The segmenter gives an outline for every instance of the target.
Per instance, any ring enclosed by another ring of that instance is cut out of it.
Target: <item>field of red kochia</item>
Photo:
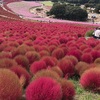
[[[17,21],[1,21],[0,24],[0,82],[0,88],[2,88],[0,91],[0,99],[3,100],[20,100],[24,94],[22,91],[25,90],[25,96],[26,100],[73,100],[73,99],[75,95],[75,91],[74,84],[68,79],[78,75],[80,79],[80,83],[82,87],[92,91],[95,92],[99,92],[100,94],[100,67],[99,69],[100,63],[100,41],[93,38],[86,39],[85,36],[86,32],[90,30],[94,30],[94,27],[86,25],[81,25],[58,23],[43,23],[35,22],[37,23],[32,22],[22,21],[23,22]],[[8,88],[9,85],[9,90]]]

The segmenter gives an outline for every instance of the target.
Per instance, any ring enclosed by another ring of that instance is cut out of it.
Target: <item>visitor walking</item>
[[[93,33],[93,37],[97,39],[100,39],[100,27],[97,27],[95,31]]]

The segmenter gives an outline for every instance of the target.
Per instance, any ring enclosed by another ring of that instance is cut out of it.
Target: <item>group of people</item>
[[[100,27],[97,27],[93,33],[93,37],[97,39],[100,39]]]

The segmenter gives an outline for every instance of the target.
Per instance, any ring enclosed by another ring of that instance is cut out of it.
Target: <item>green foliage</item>
[[[100,14],[100,4],[97,4],[95,8],[95,12]]]
[[[92,37],[93,35],[94,30],[92,30],[88,31],[85,35],[87,37]]]
[[[63,19],[74,20],[79,21],[83,21],[87,20],[88,15],[86,10],[81,9],[80,7],[67,4],[62,4],[58,3],[54,5],[50,11],[50,15],[55,15],[56,18]]]
[[[78,3],[82,4],[89,3],[96,3],[96,4],[100,3],[100,0],[64,0],[71,3]]]
[[[91,8],[95,7],[95,4],[94,3],[86,3],[85,5],[86,9],[88,7],[93,7]]]

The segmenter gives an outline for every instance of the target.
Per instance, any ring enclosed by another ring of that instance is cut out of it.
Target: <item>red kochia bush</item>
[[[68,55],[72,55],[75,56],[80,62],[82,53],[80,50],[76,49],[74,50],[70,50],[68,53]]]
[[[14,72],[15,72],[15,75],[16,73],[20,80],[21,77],[24,77],[25,78],[24,82],[25,80],[25,83],[21,82],[25,85],[23,86],[27,86],[29,84],[31,76],[30,75],[26,69],[20,66],[13,66],[13,68],[12,66],[10,70]]]
[[[45,77],[42,77],[36,80],[31,83],[30,84],[27,88],[26,91],[26,99],[29,100],[61,100],[62,98],[62,90],[60,84],[58,83],[54,80],[48,77],[49,78]]]
[[[94,63],[99,64],[100,64],[100,58],[96,58],[98,59],[95,59]]]
[[[17,65],[17,62],[16,64],[15,60],[8,58],[4,58],[0,59],[0,68],[10,68],[15,65]]]
[[[55,49],[52,53],[52,56],[58,58],[56,59],[60,59],[64,57],[64,53],[63,49],[59,48]]]
[[[55,66],[50,69],[54,71],[61,77],[63,77],[63,73],[61,69],[57,66]]]
[[[83,88],[91,90],[95,92],[99,92],[100,94],[100,68],[92,68],[88,70],[83,73],[80,79],[80,84],[81,84]]]
[[[18,78],[16,74],[13,72],[7,69],[0,69],[0,100],[20,100],[20,99],[22,95],[22,89]]]
[[[91,54],[93,58],[93,61],[98,58],[100,57],[100,50],[93,50],[92,49]]]
[[[30,69],[31,73],[34,74],[43,69],[46,69],[47,67],[45,62],[40,60],[41,61],[35,61],[35,62],[31,64]]]
[[[40,51],[39,53],[41,57],[46,56],[50,56],[49,52],[45,50]]]
[[[38,61],[40,58],[40,54],[38,52],[34,51],[28,51],[25,55],[28,59],[30,64],[34,62],[34,61]]]
[[[18,55],[14,58],[15,60],[18,64],[19,65],[20,65],[25,68],[28,69],[29,69],[29,61],[26,56],[22,55]]]
[[[56,48],[56,46],[55,45],[51,45],[50,44],[49,49],[52,54],[53,50],[55,50]]]
[[[2,51],[4,52],[0,52],[0,59],[3,58],[12,58],[12,54],[10,52],[6,52]]]
[[[58,75],[59,74],[54,71],[50,69],[45,69],[43,70],[42,70],[38,72],[34,75],[32,80],[37,79],[41,77],[48,77],[52,78],[56,80],[59,80],[60,76]]]
[[[74,65],[76,65],[78,63],[78,59],[74,56],[66,56],[62,59],[67,59],[65,60],[69,59],[73,64]]]
[[[47,67],[51,67],[55,66],[56,63],[55,62],[51,56],[44,56],[41,60],[45,61],[45,62],[47,66]]]
[[[62,89],[63,95],[62,100],[73,100],[73,99],[75,95],[75,91],[74,84],[72,82],[65,79],[61,79],[60,82]]]
[[[27,45],[21,44],[23,45],[18,46],[18,48],[14,49],[12,52],[12,56],[14,57],[18,55],[24,55],[27,51]]]
[[[85,62],[80,61],[80,62],[77,63],[75,67],[76,71],[77,74],[82,75],[82,73],[86,70],[90,68],[89,64]]]
[[[89,53],[85,53],[81,56],[81,60],[84,62],[88,63],[92,63],[93,62],[93,58],[91,54]]]
[[[67,59],[61,59],[63,60],[59,61],[58,65],[59,67],[63,72],[64,76],[69,77],[75,74],[73,73],[75,72],[73,63],[69,60]]]

